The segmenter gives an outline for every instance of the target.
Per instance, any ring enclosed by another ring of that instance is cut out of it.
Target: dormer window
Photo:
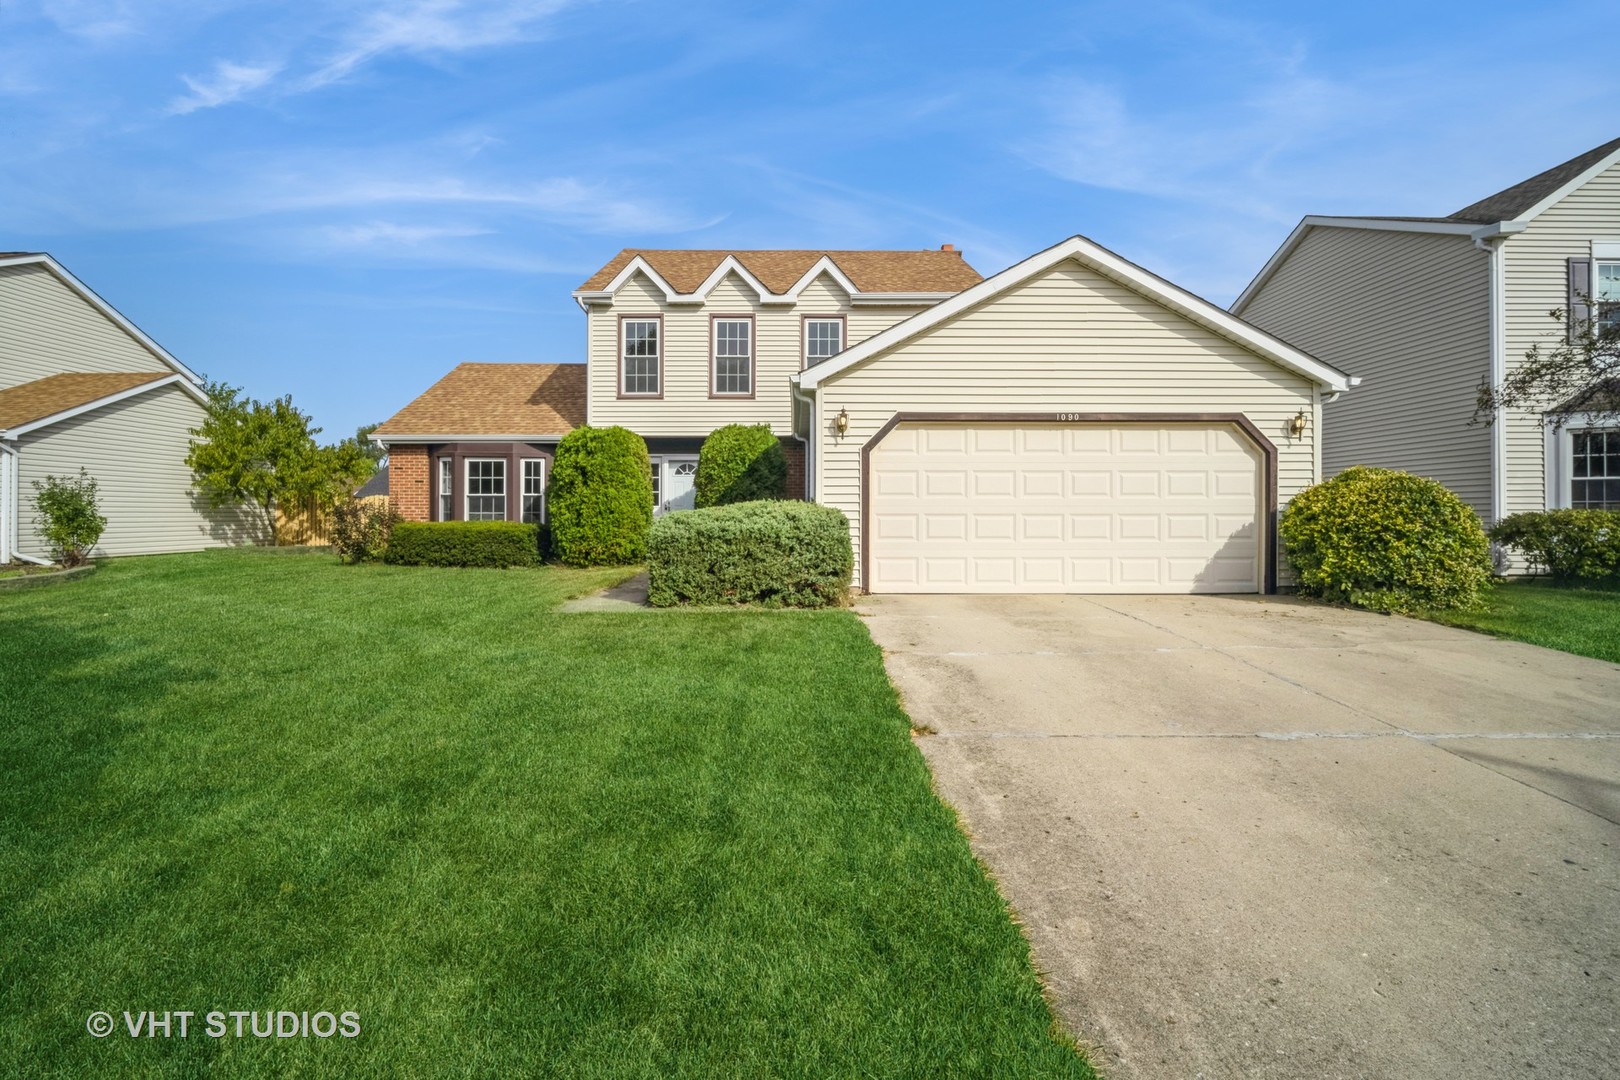
[[[712,364],[711,395],[718,397],[751,397],[753,393],[753,317],[743,317],[714,317],[711,321],[711,342]]]
[[[661,370],[662,346],[661,319],[656,316],[646,317],[625,317],[620,319],[620,397],[659,397],[662,393]]]
[[[841,317],[805,317],[804,322],[804,342],[803,367],[808,367],[839,354],[844,348],[845,320]]]

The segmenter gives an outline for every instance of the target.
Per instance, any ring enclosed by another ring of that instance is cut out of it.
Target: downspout
[[[795,377],[790,380],[790,388],[795,399],[803,403],[806,408],[806,435],[801,437],[794,431],[795,438],[801,438],[805,446],[805,494],[808,501],[815,501],[816,440],[810,437],[814,434],[816,427],[815,400],[813,394],[806,394]]]
[[[1507,377],[1505,267],[1503,244],[1507,236],[1523,230],[1522,222],[1500,222],[1475,231],[1472,235],[1475,246],[1488,253],[1489,311],[1489,378],[1493,392],[1499,392]],[[1491,524],[1501,520],[1507,512],[1506,471],[1508,448],[1505,410],[1499,403],[1493,410],[1491,425]]]

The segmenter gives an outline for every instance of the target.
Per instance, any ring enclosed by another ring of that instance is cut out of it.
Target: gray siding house
[[[248,518],[232,509],[212,510],[196,497],[185,461],[192,429],[203,422],[205,400],[199,378],[45,253],[0,253],[0,564],[16,560],[46,562],[50,553],[34,527],[34,482],[49,475],[76,476],[82,466],[98,481],[100,510],[109,521],[94,554],[112,556],[196,550],[257,539]]]
[[[1469,502],[1487,523],[1516,512],[1575,506],[1620,508],[1620,422],[1600,416],[1567,416],[1557,428],[1545,422],[1558,409],[1507,411],[1490,424],[1470,424],[1481,385],[1499,383],[1533,344],[1553,345],[1564,332],[1548,315],[1561,307],[1588,314],[1583,298],[1620,302],[1620,138],[1444,217],[1306,217],[1231,307],[1235,314],[1335,366],[1353,371],[1361,381],[1355,392],[1323,405],[1323,475],[1330,476],[1356,463],[1397,468],[1436,478]],[[1599,306],[1597,318],[1620,318],[1618,306]]]

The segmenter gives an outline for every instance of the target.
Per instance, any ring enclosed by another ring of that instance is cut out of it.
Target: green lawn
[[[112,561],[88,580],[0,596],[0,821],[0,1076],[371,1076],[1090,1076],[1088,1066],[1054,1028],[1020,934],[931,786],[872,642],[848,612],[555,614],[558,600],[615,579],[614,573],[338,567],[331,558],[231,552]],[[359,1038],[263,1038],[206,1035],[207,1010],[356,1011]],[[196,1010],[188,1038],[133,1039],[122,1031],[124,1010]],[[90,1011],[112,1012],[121,1030],[100,1041],[85,1032]]]
[[[1427,616],[1441,623],[1468,628],[1571,653],[1620,663],[1620,591],[1611,591],[1558,587],[1539,581],[1510,581],[1491,590],[1484,610],[1472,612],[1438,612]]]

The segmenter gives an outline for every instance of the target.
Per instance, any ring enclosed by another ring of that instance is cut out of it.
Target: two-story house
[[[1620,420],[1612,415],[1572,414],[1558,402],[1500,413],[1489,423],[1474,422],[1479,387],[1499,384],[1533,346],[1555,346],[1587,318],[1620,320],[1620,145],[1619,138],[1444,217],[1305,217],[1232,306],[1232,312],[1336,366],[1355,372],[1365,385],[1324,409],[1323,467],[1329,476],[1357,463],[1396,468],[1435,478],[1457,493],[1489,523],[1511,513],[1563,507],[1620,508]],[[1560,308],[1570,314],[1563,327],[1548,316]]]
[[[645,437],[653,462],[657,513],[688,507],[702,439],[725,423],[767,424],[782,439],[793,465],[792,491],[845,512],[857,554],[855,584],[871,592],[1271,592],[1279,577],[1275,524],[1278,507],[1320,476],[1318,425],[1321,402],[1350,388],[1350,377],[1078,235],[983,280],[951,247],[921,251],[623,251],[573,293],[587,317],[585,365],[463,364],[376,430],[390,452],[390,495],[402,515],[421,520],[544,520],[545,479],[556,442],[576,425],[621,425]]]
[[[47,563],[51,552],[35,527],[34,484],[50,476],[77,477],[82,467],[98,482],[98,503],[108,522],[93,554],[113,556],[196,550],[263,538],[250,516],[233,508],[213,509],[194,490],[186,459],[193,429],[204,422],[207,401],[199,377],[46,253],[0,253],[0,565],[15,560]]]

